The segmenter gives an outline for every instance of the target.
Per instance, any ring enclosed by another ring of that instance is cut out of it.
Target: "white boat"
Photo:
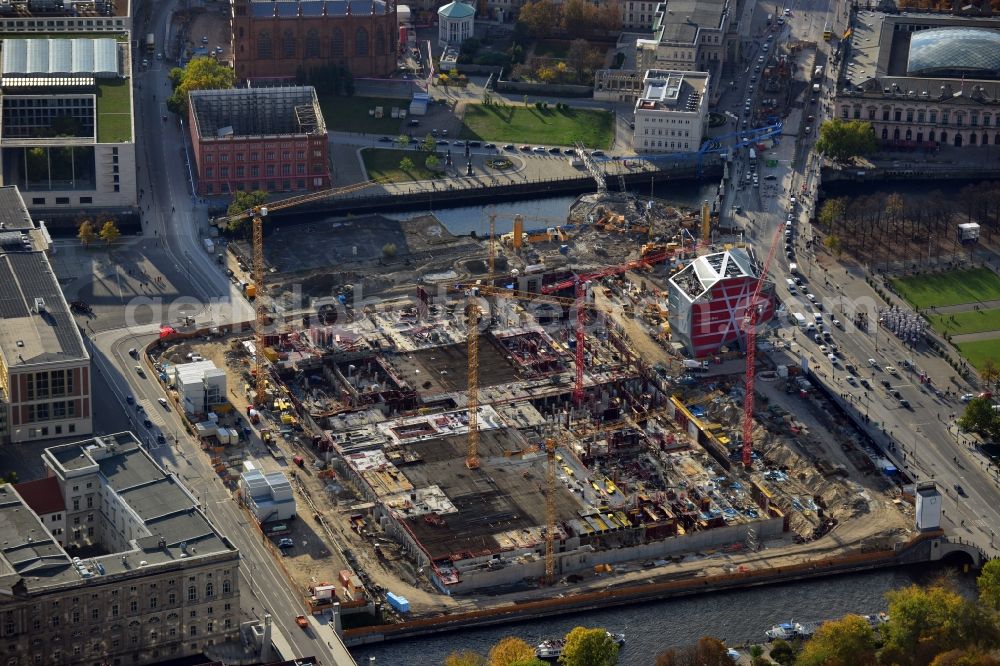
[[[536,656],[540,659],[558,659],[561,654],[565,644],[565,639],[553,639],[543,641],[536,646]],[[607,632],[608,637],[618,645],[623,645],[625,641],[625,634]]]
[[[766,638],[771,641],[778,640],[789,640],[807,638],[814,634],[817,625],[810,623],[808,624],[792,621],[781,623],[765,631]]]

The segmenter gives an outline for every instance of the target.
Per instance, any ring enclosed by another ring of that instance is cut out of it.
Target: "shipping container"
[[[386,596],[387,601],[391,607],[400,613],[408,613],[410,609],[408,601],[405,597],[389,592]]]

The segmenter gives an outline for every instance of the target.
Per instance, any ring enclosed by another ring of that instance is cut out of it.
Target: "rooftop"
[[[651,70],[646,73],[644,80],[644,89],[636,104],[636,110],[669,110],[696,113],[700,110],[702,96],[706,92],[709,74],[701,72],[687,72]]]
[[[1000,18],[968,17],[937,14],[887,14],[861,10],[856,16],[849,38],[849,43],[839,95],[920,100],[957,105],[977,105],[1000,102]]]
[[[333,16],[358,15],[384,15],[387,10],[387,3],[383,0],[250,0],[251,16],[258,18],[265,18],[269,17],[284,18]]]
[[[686,44],[694,44],[700,29],[718,29],[722,27],[724,17],[729,8],[729,0],[671,0],[667,3],[658,6],[665,9],[663,13],[657,15],[660,23],[654,26],[654,31],[659,32],[659,41]]]
[[[16,18],[101,17],[128,17],[130,10],[129,0],[92,0],[88,2],[72,2],[65,0],[50,0],[46,2],[29,2],[25,0],[0,0],[0,19]]]
[[[235,551],[225,538],[210,524],[193,497],[174,476],[167,473],[154,462],[131,433],[119,433],[46,449],[43,455],[46,465],[56,473],[54,477],[15,486],[0,486],[0,587],[9,589],[22,580],[28,591],[39,588],[85,583],[89,578],[125,573],[193,557]],[[61,503],[59,476],[81,472],[96,474],[111,496],[117,495],[142,521],[139,532],[130,549],[76,563],[49,534],[32,506],[51,512],[57,501]],[[60,497],[39,498],[43,489]]]
[[[755,264],[745,249],[738,248],[724,252],[699,256],[684,268],[670,278],[670,283],[685,294],[692,302],[723,280],[745,277],[756,277],[757,273]]]
[[[47,477],[42,479],[16,484],[15,489],[28,506],[36,513],[40,515],[47,515],[65,510],[66,505],[61,493],[58,480],[54,477]]]
[[[119,74],[118,43],[113,37],[96,38],[50,39],[40,38],[9,38],[2,41],[2,74],[5,78],[12,76],[60,76],[87,75],[113,77]]]
[[[4,222],[4,229],[0,233],[0,350],[8,367],[14,370],[32,364],[87,360],[89,356],[84,348],[82,339],[44,251],[44,234],[30,226],[30,219],[20,194],[14,186],[0,187],[0,222]]]
[[[325,134],[326,128],[315,90],[312,86],[191,91],[190,99],[198,136],[203,139],[222,139],[240,136],[258,136],[304,134]]]
[[[454,0],[438,9],[438,15],[448,18],[455,19],[460,19],[474,16],[476,10],[474,7],[458,0]]]

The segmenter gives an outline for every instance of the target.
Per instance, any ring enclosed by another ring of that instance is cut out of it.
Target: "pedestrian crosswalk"
[[[145,416],[140,415],[140,420],[147,419],[157,427],[163,427],[165,422],[156,403],[148,399],[142,399],[138,402],[143,408]]]

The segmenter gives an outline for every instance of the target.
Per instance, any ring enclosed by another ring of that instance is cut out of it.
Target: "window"
[[[73,498],[73,508],[74,510],[78,510],[80,509],[80,505],[79,498]],[[79,524],[79,517],[74,517],[74,524]]]
[[[275,176],[275,165],[271,164],[267,164],[265,168],[265,172],[266,176],[271,177]]]
[[[129,603],[129,610],[132,615],[136,614],[138,611],[138,601],[136,600],[131,600]]]
[[[188,601],[197,601],[197,590],[195,586],[191,585],[188,589]]]
[[[47,200],[43,197],[33,197],[32,200],[32,204],[35,205],[45,205],[46,201]]]
[[[100,612],[99,608],[94,607],[96,608],[92,608],[91,613],[91,620],[94,621],[98,621],[100,618]]]
[[[213,583],[209,582],[206,586],[205,596],[210,598],[215,595],[214,594],[214,587]]]
[[[228,630],[229,629],[231,628],[231,621],[229,618],[225,618],[227,619],[224,619],[224,629]]]
[[[56,197],[56,199],[55,203],[58,205],[69,205],[70,203],[70,198],[68,197]]]
[[[237,166],[235,169],[235,173],[236,177],[240,178],[244,177],[245,173],[245,168],[242,166]]]
[[[118,604],[113,604],[111,608],[111,618],[115,618],[119,617],[119,608]]]
[[[320,42],[318,32],[314,29],[310,29],[307,34],[305,44],[305,49],[304,58],[316,58],[320,57]]]
[[[214,171],[212,167],[208,167],[207,169],[206,167],[206,178],[213,178],[214,176]]]
[[[259,177],[259,166],[255,165],[250,166],[250,173],[251,177]]]
[[[228,178],[229,176],[229,168],[227,167],[220,167],[220,178]]]
[[[282,36],[282,55],[286,58],[294,58],[296,51],[296,47],[294,33],[290,30],[285,30]]]
[[[72,623],[77,624],[79,623],[81,618],[79,609],[74,609],[71,614],[71,619]],[[9,633],[13,633],[13,623],[10,624],[11,629]]]
[[[189,614],[189,616],[191,619],[195,619],[197,616],[197,610],[191,610]]]
[[[291,175],[291,165],[289,164],[283,164],[282,167],[282,175],[285,176]]]
[[[369,38],[368,31],[363,27],[358,27],[355,36],[355,56],[365,56],[369,54]]]
[[[189,628],[189,636],[193,637],[198,635],[197,625],[190,625]]]
[[[51,626],[54,628],[59,627],[60,623],[60,619],[59,615],[53,615],[51,618]]]
[[[269,33],[265,31],[261,31],[258,35],[257,44],[257,58],[270,58],[272,55],[272,48],[271,37]]]
[[[206,632],[208,633],[212,633],[214,629],[214,622],[212,621],[208,621],[206,625]]]

